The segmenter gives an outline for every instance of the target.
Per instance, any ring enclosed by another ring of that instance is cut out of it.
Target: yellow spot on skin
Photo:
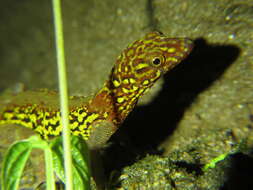
[[[87,124],[85,123],[83,124],[78,126],[78,130],[82,131],[82,132],[86,130],[87,130]]]
[[[140,94],[144,92],[144,89],[140,89],[138,94]]]
[[[167,52],[172,53],[176,52],[176,48],[172,47],[173,48],[169,48],[167,51]]]
[[[10,120],[13,116],[13,114],[11,113],[5,113],[4,116],[7,120]]]
[[[133,84],[132,89],[133,91],[137,91],[138,89],[138,87],[134,85]]]
[[[125,99],[122,97],[118,97],[117,100],[118,103],[120,103],[124,102]]]
[[[62,130],[62,126],[61,125],[59,126],[55,129],[52,128],[52,130],[49,134],[55,135],[59,135]]]
[[[142,41],[146,44],[148,44],[154,42],[153,38],[152,40],[148,40]]]
[[[141,63],[139,64],[135,67],[137,70],[142,69],[150,66],[148,65],[150,64],[145,63]]]
[[[189,50],[189,48],[182,48],[184,52],[188,52]]]
[[[174,57],[167,57],[166,60],[168,61],[177,62],[179,60]]]
[[[132,78],[129,79],[129,80],[131,84],[137,83],[136,82],[136,80]]]
[[[118,59],[122,59],[122,54],[121,54],[116,58]]]
[[[80,135],[80,131],[74,131],[72,134],[76,136]]]
[[[153,82],[158,79],[161,75],[161,71],[159,69],[156,73],[156,76],[154,78],[150,79],[151,81],[152,82]]]
[[[82,122],[83,121],[83,117],[80,115],[76,115],[78,116],[77,120],[78,118],[78,122]]]
[[[185,56],[184,55],[184,54],[178,52],[177,51],[176,56],[181,57]]]
[[[118,70],[118,71],[120,74],[122,70],[121,69],[121,65],[119,65]]]
[[[156,73],[156,76],[158,79],[161,75],[161,71],[159,69]]]
[[[123,110],[124,108],[125,107],[121,106],[119,107],[119,111]]]
[[[96,113],[93,114],[86,118],[86,119],[84,123],[85,124],[87,124],[87,122],[92,123],[98,116],[99,118],[99,114],[94,114]]]
[[[104,118],[107,118],[108,116],[108,112],[106,112],[103,114]]]
[[[147,80],[144,80],[142,84],[144,85],[148,85],[150,83],[149,80],[145,79]]]
[[[123,84],[129,84],[129,79],[125,79],[121,82],[123,82]]]
[[[21,120],[25,118],[26,116],[26,114],[24,114],[20,113],[19,116],[19,117]]]
[[[79,124],[76,120],[74,123],[70,125],[71,129],[74,129],[78,127],[79,125]]]
[[[167,51],[168,49],[168,47],[161,47],[160,49],[163,51]]]
[[[132,49],[130,49],[127,53],[128,58],[129,57],[133,55],[134,54],[134,50]]]
[[[116,80],[113,80],[113,84],[115,88],[116,86],[116,88],[120,86],[120,82]]]
[[[78,116],[78,121],[80,122],[84,119],[83,118],[87,116],[87,114],[88,113],[84,112],[81,114],[76,115]],[[79,120],[80,120],[81,121],[79,121]]]
[[[125,88],[122,88],[123,93],[129,93],[129,90]]]

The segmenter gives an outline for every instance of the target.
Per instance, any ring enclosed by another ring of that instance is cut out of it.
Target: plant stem
[[[52,152],[50,148],[48,147],[44,149],[45,156],[46,170],[46,186],[48,190],[55,190],[55,182],[54,178],[53,161]]]
[[[54,18],[55,34],[56,44],[57,56],[58,74],[59,86],[60,96],[61,112],[63,131],[63,141],[64,157],[65,179],[66,179],[65,184],[66,190],[73,190],[72,164],[70,140],[70,133],[68,115],[68,98],[67,87],[66,72],[65,63],[64,48],[64,44],[62,28],[63,28],[61,16],[61,7],[60,0],[53,0],[53,8]]]

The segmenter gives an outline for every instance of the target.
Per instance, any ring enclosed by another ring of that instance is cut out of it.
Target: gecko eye
[[[159,58],[154,58],[152,62],[153,64],[157,66],[160,65],[161,61]]]
[[[156,66],[160,66],[165,60],[163,56],[157,56],[153,58],[152,61],[152,65],[158,67]]]

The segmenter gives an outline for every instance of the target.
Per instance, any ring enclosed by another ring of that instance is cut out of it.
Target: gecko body
[[[118,57],[108,79],[103,86],[95,96],[89,99],[77,98],[70,98],[70,106],[69,118],[71,131],[73,135],[80,136],[87,141],[88,145],[92,148],[97,148],[102,146],[118,128],[135,106],[138,100],[161,76],[169,71],[179,63],[190,53],[193,44],[192,41],[184,38],[168,38],[158,32],[152,32],[147,34],[144,38],[138,40],[129,45]],[[6,124],[8,123],[21,125],[32,129],[38,133],[44,138],[47,139],[52,136],[57,136],[61,134],[62,128],[60,121],[60,112],[58,103],[56,103],[57,94],[46,91],[25,91],[16,95],[8,102],[0,103],[0,124]]]

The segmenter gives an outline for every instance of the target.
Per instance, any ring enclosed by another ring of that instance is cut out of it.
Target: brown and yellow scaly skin
[[[141,96],[164,74],[170,70],[183,60],[188,55],[192,48],[192,41],[182,38],[168,38],[157,32],[153,32],[148,34],[143,38],[134,42],[130,45],[119,55],[113,68],[109,78],[99,92],[92,98],[87,101],[80,98],[71,98],[70,101],[71,106],[69,116],[71,130],[73,135],[77,135],[83,137],[88,143],[91,148],[97,148],[104,144],[117,129],[134,107]],[[17,95],[9,102],[5,103],[3,107],[0,107],[0,124],[4,124],[8,123],[17,124],[30,128],[39,133],[42,137],[46,139],[51,136],[59,136],[62,130],[62,126],[60,123],[60,115],[59,106],[56,102],[56,96],[54,93],[42,91],[32,92],[26,91]]]

